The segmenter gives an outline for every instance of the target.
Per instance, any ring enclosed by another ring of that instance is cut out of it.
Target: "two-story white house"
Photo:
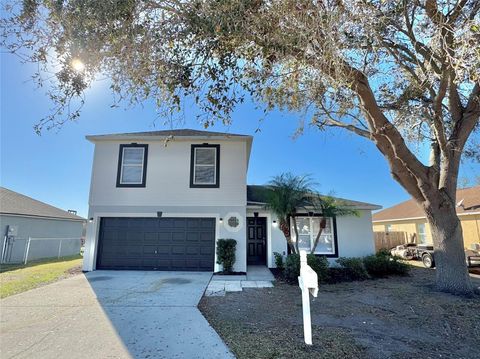
[[[287,254],[287,244],[274,215],[265,208],[265,186],[247,186],[247,173],[253,136],[183,129],[177,130],[90,136],[86,138],[95,145],[89,202],[89,220],[83,270],[109,269],[183,270],[194,271],[218,271],[222,269],[216,262],[216,241],[220,238],[234,238],[237,242],[235,271],[246,272],[248,264],[259,264],[274,267],[274,252]],[[371,211],[381,207],[367,203],[347,201],[348,205],[357,210],[361,215],[332,218],[328,223],[316,252],[331,258],[342,256],[363,256],[374,252]],[[319,219],[314,213],[299,214],[300,243],[305,246],[312,245]]]

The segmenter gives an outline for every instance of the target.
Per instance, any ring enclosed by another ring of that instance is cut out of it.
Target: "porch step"
[[[209,296],[224,296],[226,292],[238,292],[243,291],[244,288],[269,288],[273,287],[273,283],[270,281],[254,281],[250,280],[236,281],[230,281],[214,280],[212,279],[209,284],[204,295]]]
[[[250,265],[248,266],[247,267],[247,271],[246,280],[251,281],[273,281],[275,280],[273,275],[269,269],[268,267],[260,265]]]

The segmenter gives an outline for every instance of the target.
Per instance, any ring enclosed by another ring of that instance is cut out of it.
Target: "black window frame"
[[[127,187],[136,188],[142,188],[146,187],[146,175],[147,171],[148,153],[148,144],[142,144],[133,143],[129,144],[120,144],[119,149],[119,156],[118,161],[117,176],[116,187],[120,187],[123,188]],[[144,148],[143,170],[142,177],[142,182],[137,184],[121,183],[121,176],[123,160],[123,156],[124,148]]]
[[[190,175],[190,188],[220,188],[220,144],[192,144],[191,147]],[[215,180],[215,184],[195,184],[194,181],[195,157],[195,148],[216,148],[216,164],[215,162],[216,169]]]

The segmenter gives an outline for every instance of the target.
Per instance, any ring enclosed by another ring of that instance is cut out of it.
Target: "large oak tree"
[[[110,78],[112,91],[119,101],[126,99],[134,103],[153,98],[162,110],[173,113],[194,100],[203,112],[201,119],[207,127],[217,121],[229,122],[232,110],[248,96],[265,105],[266,109],[280,108],[304,114],[312,125],[320,128],[339,127],[371,140],[388,161],[393,178],[404,187],[424,210],[432,231],[435,249],[437,288],[455,293],[471,294],[472,289],[465,263],[461,225],[455,211],[458,173],[462,154],[476,155],[477,147],[470,147],[472,134],[478,128],[480,112],[480,47],[479,0],[411,0],[395,1],[373,0],[327,0],[323,1],[273,0],[192,0],[110,0],[106,1],[84,0],[24,0],[18,4],[8,3],[2,19],[3,46],[24,59],[41,65],[35,77],[41,86],[48,82],[53,103],[52,113],[38,122],[37,130],[54,127],[79,116],[77,105],[82,105],[84,91],[99,73]],[[412,149],[415,143],[431,145],[431,163],[423,163]]]

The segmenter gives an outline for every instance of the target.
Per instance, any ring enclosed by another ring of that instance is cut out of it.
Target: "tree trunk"
[[[296,249],[291,237],[291,236],[286,237],[287,243],[290,249],[291,253],[296,253]]]
[[[297,224],[295,215],[292,215],[291,219],[292,219],[295,235],[296,240],[295,243],[295,253],[299,254],[299,237]]]
[[[430,226],[433,239],[434,249],[434,258],[436,266],[436,285],[438,290],[455,294],[465,295],[469,296],[473,294],[473,289],[466,264],[461,224],[454,207],[449,202],[446,206],[444,201],[435,207],[431,205],[425,208],[428,222]]]
[[[280,229],[283,233],[287,242],[288,246],[290,249],[291,253],[297,253],[296,250],[295,245],[292,240],[290,227],[288,223],[288,220],[280,220]]]
[[[315,239],[314,244],[311,250],[311,254],[314,254],[319,241],[321,235],[326,226],[326,218],[324,217],[322,217],[320,221],[319,230]]]

